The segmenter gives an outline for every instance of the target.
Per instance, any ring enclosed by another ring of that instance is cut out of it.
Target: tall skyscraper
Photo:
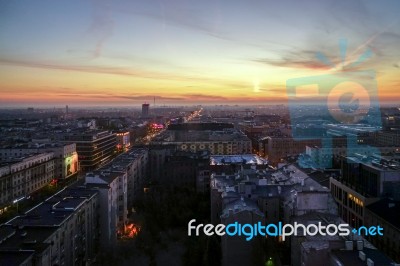
[[[142,118],[148,118],[149,116],[149,106],[151,106],[147,103],[143,103],[145,104],[142,104]]]

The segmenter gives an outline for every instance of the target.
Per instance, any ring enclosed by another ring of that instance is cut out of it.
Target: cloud
[[[105,74],[125,76],[144,78],[166,80],[192,81],[209,82],[222,82],[222,80],[214,79],[198,76],[190,75],[186,75],[172,74],[164,72],[151,71],[142,69],[121,67],[102,66],[96,65],[71,65],[61,64],[50,62],[40,62],[19,60],[4,58],[0,58],[0,64],[27,67],[47,69],[54,70],[60,70],[81,72],[99,74]]]
[[[190,4],[185,1],[173,0],[169,1],[159,1],[158,9],[153,5],[145,7],[138,4],[132,3],[128,6],[124,6],[124,8],[119,8],[117,7],[113,10],[135,16],[137,15],[149,18],[161,22],[164,28],[168,25],[196,31],[213,37],[225,40],[234,40],[226,32],[222,32],[219,28],[220,16],[219,4],[213,2],[213,8],[202,9],[198,8],[193,8],[194,4]]]
[[[186,94],[181,96],[185,97],[185,100],[194,101],[194,100],[199,101],[215,101],[228,100],[228,98],[221,96],[214,95],[200,94]]]
[[[135,96],[125,95],[117,95],[113,97],[117,98],[131,100],[151,100],[155,97],[158,102],[158,100],[169,101],[182,101],[186,99],[183,97],[168,97],[164,96],[146,95]]]
[[[94,38],[96,42],[95,47],[92,54],[94,59],[101,55],[103,47],[106,41],[112,36],[114,28],[114,21],[112,17],[111,10],[111,2],[107,0],[93,0],[92,3],[93,8],[92,15],[92,21],[87,33],[90,37]]]
[[[273,66],[283,67],[290,68],[295,68],[316,69],[329,69],[330,67],[320,62],[316,59],[302,59],[291,57],[281,57],[283,58],[277,60],[275,59],[264,58],[254,59],[252,60],[255,62],[266,64]]]
[[[228,98],[216,95],[202,94],[182,94],[170,96],[156,95],[158,94],[150,95],[143,95],[121,94],[117,94],[102,92],[90,93],[92,92],[84,93],[86,92],[66,93],[63,91],[55,91],[48,95],[54,97],[70,97],[88,99],[101,99],[118,100],[118,99],[122,100],[143,101],[151,101],[155,97],[157,101],[190,101],[188,102],[197,101],[226,101],[230,99]],[[40,94],[45,94],[45,91]]]

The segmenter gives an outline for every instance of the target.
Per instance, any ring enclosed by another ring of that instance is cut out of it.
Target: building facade
[[[94,169],[100,165],[105,163],[111,159],[115,152],[117,143],[115,134],[108,131],[94,131],[88,130],[90,131],[71,133],[64,135],[62,142],[69,143],[75,143],[81,170],[89,171]]]
[[[58,194],[53,196],[27,213],[25,216],[19,216],[5,224],[0,226],[0,265],[22,265],[26,266],[31,265],[43,266],[52,265],[89,265],[93,263],[98,249],[98,226],[97,216],[98,210],[97,195],[97,191],[80,188],[81,189],[71,189],[65,190]]]
[[[23,157],[13,159],[8,162],[3,162],[2,166],[0,169],[0,187],[1,191],[0,202],[0,206],[5,206],[22,198],[29,196],[29,195],[50,183],[55,177],[55,166],[54,153],[50,152],[46,152],[44,153],[26,155]]]

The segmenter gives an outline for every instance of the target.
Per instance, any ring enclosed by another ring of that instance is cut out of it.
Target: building
[[[68,133],[63,136],[62,142],[67,143],[75,143],[81,170],[86,171],[94,170],[100,165],[105,163],[111,159],[116,149],[116,134],[108,131],[87,130],[82,132],[78,131],[72,133]]]
[[[257,155],[253,154],[243,154],[241,155],[212,155],[210,158],[210,169],[212,173],[219,174],[223,174],[230,175],[250,169],[255,169],[261,171],[268,171],[274,168],[268,165],[268,160]]]
[[[55,178],[62,180],[66,179],[72,176],[78,172],[79,166],[78,155],[76,151],[76,143],[69,143],[71,144],[57,142],[51,143],[39,143],[34,143],[22,144],[18,144],[11,146],[7,146],[0,149],[0,160],[4,160],[8,158],[18,156],[22,156],[33,153],[50,152],[54,153],[55,168],[54,170]]]
[[[398,148],[389,146],[385,147],[377,147],[374,149],[365,148],[365,145],[357,145],[349,149],[347,146],[335,147],[306,146],[306,151],[303,155],[302,159],[308,161],[310,167],[322,169],[331,168],[334,166],[334,162],[338,160],[342,157],[357,155],[368,156],[373,156],[377,150],[382,154],[387,154],[397,152]]]
[[[306,146],[317,146],[321,145],[321,139],[312,139],[296,140],[289,136],[269,136],[262,138],[260,145],[259,143],[261,154],[267,158],[272,165],[276,165],[280,162],[285,158],[291,156],[298,156],[300,153],[304,153],[306,150]]]
[[[152,180],[160,180],[162,179],[165,172],[165,166],[166,158],[171,155],[178,150],[175,144],[168,145],[155,145],[153,142],[149,147],[149,178]]]
[[[108,165],[103,168],[109,170],[107,171],[126,172],[127,176],[127,198],[128,210],[132,207],[133,201],[140,197],[143,193],[144,185],[149,181],[148,177],[148,173],[149,153],[147,149],[143,148],[134,148],[129,151],[118,156]]]
[[[400,246],[400,222],[399,218],[400,208],[400,201],[396,201],[386,198],[369,205],[365,207],[365,213],[364,222],[365,226],[371,226],[380,225],[383,229],[384,233],[382,237],[370,237],[369,239],[378,249],[382,251],[388,256],[398,263],[400,263],[400,252],[399,254]]]
[[[394,130],[392,131],[381,131],[377,132],[377,144],[380,146],[388,146],[397,147],[399,150],[400,152],[400,131],[398,130]]]
[[[150,145],[149,154],[149,176],[154,182],[163,184],[163,186],[188,186],[194,188],[199,192],[207,192],[209,189],[209,183],[210,173],[209,169],[210,151],[204,150],[195,152],[178,150],[176,145],[171,144],[167,145],[156,145]]]
[[[169,128],[152,141],[151,145],[175,145],[178,150],[195,152],[204,150],[208,150],[212,155],[219,154],[236,154],[251,153],[251,141],[245,134],[238,130],[233,128],[233,125],[228,123],[186,123],[182,124],[172,124],[167,127]]]
[[[98,208],[97,197],[98,193],[94,190],[89,190],[82,188],[69,189],[64,190],[46,200],[23,216],[18,216],[0,227],[0,265],[36,265],[40,266],[51,265],[88,265],[92,263],[98,251],[98,237],[97,216]]]
[[[13,158],[7,161],[2,162],[0,166],[0,208],[1,210],[10,204],[30,195],[37,190],[47,185],[55,178],[54,168],[55,169],[54,152],[43,152],[45,153],[32,154],[17,158]]]
[[[400,200],[400,167],[398,162],[394,161],[391,157],[377,156],[372,156],[368,157],[355,155],[350,157],[342,157],[342,176],[339,178],[330,178],[330,188],[333,196],[339,207],[339,214],[341,218],[355,228],[364,224],[365,212],[366,206],[379,200],[384,197],[390,197],[396,200]]]
[[[95,172],[86,174],[85,181],[85,186],[89,188],[96,189],[98,192],[100,210],[98,220],[99,218],[100,242],[100,247],[104,250],[115,246],[117,240],[118,232],[122,232],[127,221],[127,175],[125,171],[119,171],[111,172],[107,169],[102,168]]]
[[[397,266],[397,264],[391,259],[384,255],[381,251],[374,248],[353,249],[351,246],[347,249],[335,250],[330,253],[327,261],[328,265],[326,262],[322,265],[337,266],[347,265],[360,266],[370,265],[393,266]]]
[[[249,242],[242,236],[230,236],[226,235],[221,236],[222,258],[222,266],[237,265],[263,265],[263,249],[262,251],[263,241],[262,237],[255,237]],[[221,215],[221,223],[225,225],[231,224],[236,222],[242,224],[257,224],[258,222],[265,223],[264,215],[259,210],[255,202],[242,198],[231,202],[227,203]]]
[[[178,150],[195,152],[204,150],[208,150],[212,155],[245,154],[250,154],[252,149],[251,144],[251,140],[241,132],[235,129],[225,129],[220,131],[202,130],[167,130],[157,138],[152,141],[152,145],[176,145]]]
[[[361,236],[357,235],[346,236],[334,235],[322,235],[318,234],[314,235],[304,235],[304,231],[300,231],[297,236],[292,235],[290,238],[291,248],[291,265],[295,266],[308,265],[318,266],[331,265],[354,265],[343,261],[344,257],[342,257],[343,253],[350,255],[350,254],[358,256],[360,251],[369,255],[364,260],[364,264],[360,258],[357,265],[368,265],[365,263],[367,258],[374,258],[376,263],[384,261],[390,263],[386,264],[375,264],[378,265],[391,265],[392,260],[384,256],[384,254],[380,252],[369,242]],[[336,215],[324,213],[313,212],[292,218],[294,223],[295,222],[306,225],[314,224],[315,225],[321,224],[323,226],[327,226],[330,224],[339,224],[344,222]],[[378,260],[371,256],[369,252],[372,250],[382,258]]]
[[[159,178],[160,182],[167,186],[184,186],[194,188],[199,192],[209,192],[210,171],[209,166],[210,156],[210,152],[206,151],[191,152],[185,151],[176,151],[172,154],[167,156],[165,162],[164,169],[164,173],[160,179]]]
[[[210,183],[211,211],[211,223],[215,225],[221,223],[229,223],[237,221],[253,224],[257,221],[272,223],[293,223],[293,218],[314,213],[320,213],[337,217],[337,208],[328,188],[322,186],[294,165],[290,164],[278,170],[268,169],[257,169],[256,164],[249,168],[242,167],[236,173],[230,174],[212,174]],[[260,246],[265,246],[267,242],[275,246],[280,246],[289,252],[291,240],[282,242],[279,237],[273,238],[263,238],[250,242],[244,241],[243,237],[225,237],[221,238],[223,265],[233,264],[238,265],[235,261],[240,261],[242,265],[251,265],[266,257],[266,250],[260,250]]]
[[[146,103],[142,104],[142,113],[141,117],[144,118],[148,118],[149,116],[149,108],[150,104]]]
[[[120,151],[127,151],[130,147],[131,146],[130,139],[130,132],[118,132],[116,133],[117,145],[117,150]]]

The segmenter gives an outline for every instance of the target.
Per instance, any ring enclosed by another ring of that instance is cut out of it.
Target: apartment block
[[[5,224],[0,226],[0,265],[35,265],[39,266],[56,265],[89,265],[93,263],[97,252],[98,240],[98,221],[97,216],[98,210],[97,199],[98,191],[79,188],[65,190],[53,196],[24,215],[17,217]]]
[[[50,152],[54,153],[55,168],[54,173],[56,178],[62,180],[70,177],[78,172],[79,168],[78,155],[76,151],[76,144],[74,143],[69,144],[56,142],[44,143],[39,143],[35,142],[37,143],[19,144],[11,145],[0,148],[0,160],[5,160],[10,157],[23,156],[33,153]]]
[[[105,163],[109,161],[114,154],[117,146],[116,138],[116,134],[112,133],[108,131],[88,130],[84,131],[80,130],[63,135],[62,142],[67,143],[75,143],[81,170],[88,171],[93,170],[100,165]]]
[[[13,158],[2,162],[0,166],[0,188],[1,192],[0,199],[0,206],[4,206],[22,197],[27,197],[35,191],[49,184],[55,177],[55,169],[54,152],[45,152],[43,153],[25,155],[18,158]]]

